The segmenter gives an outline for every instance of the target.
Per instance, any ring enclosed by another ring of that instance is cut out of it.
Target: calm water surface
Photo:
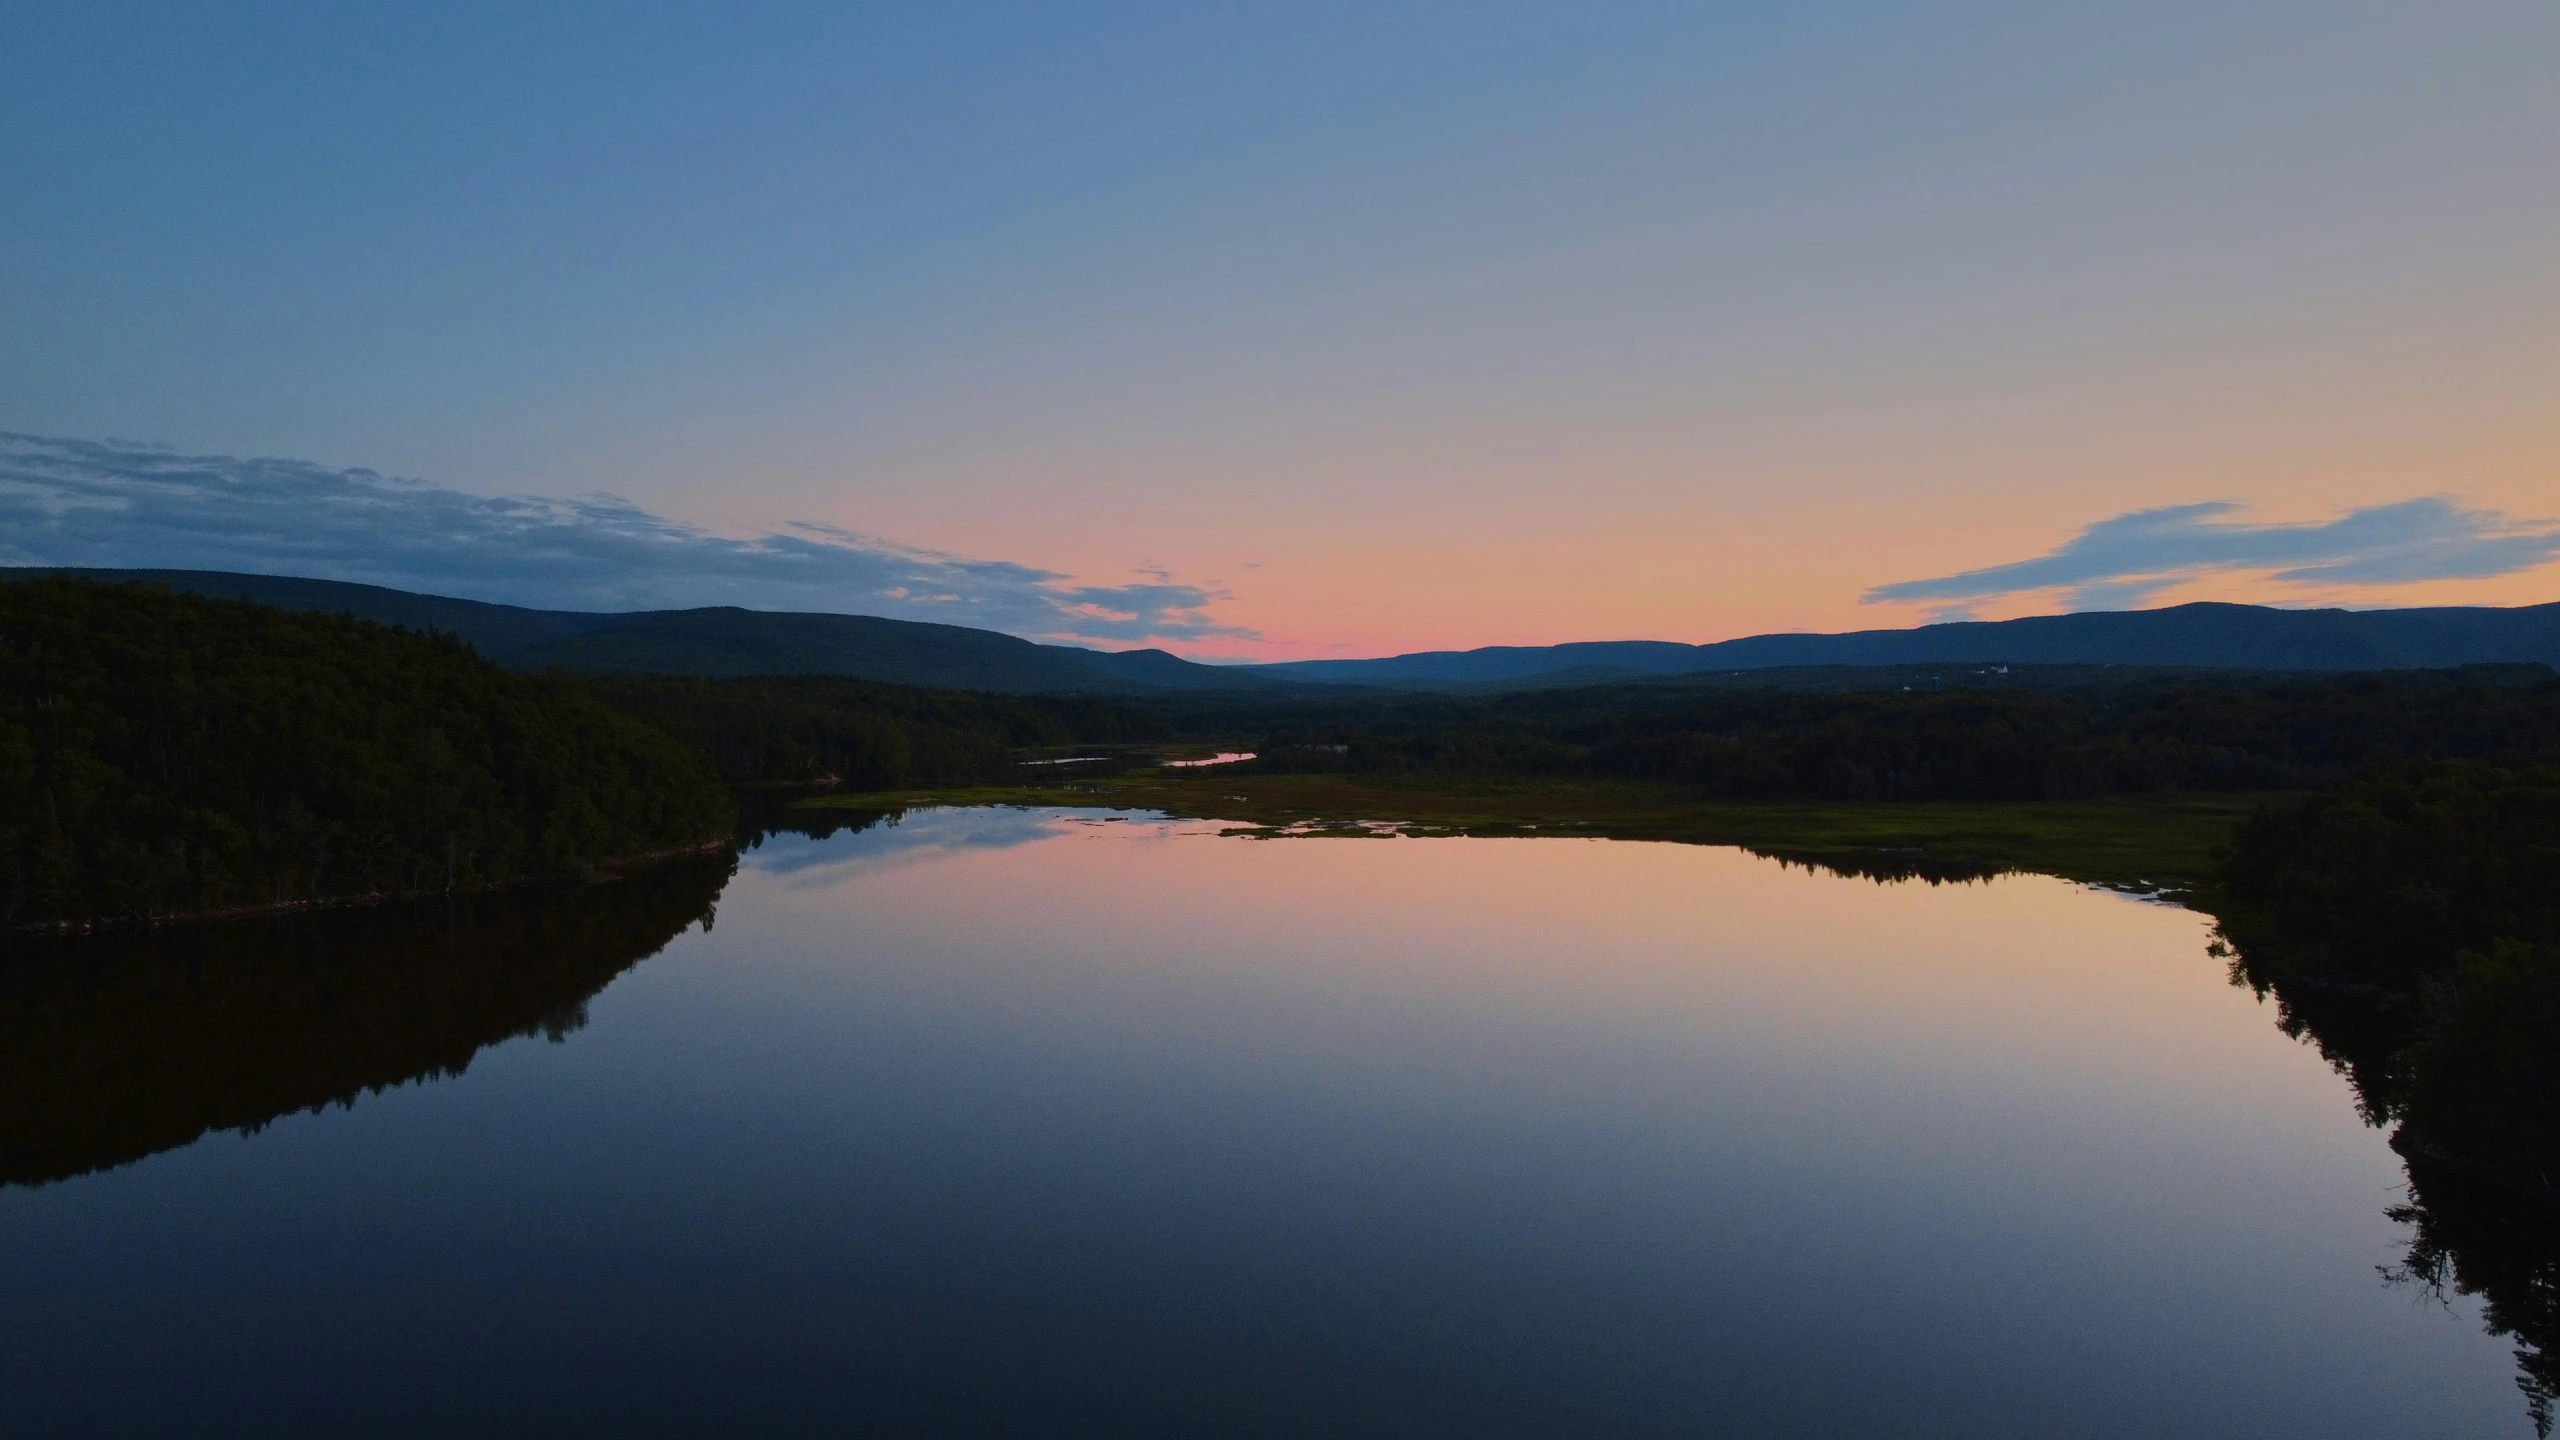
[[[2402,1168],[2326,1065],[2224,977],[2199,914],[2030,876],[1948,887],[1845,879],[1718,848],[1564,839],[1261,840],[1095,812],[939,811],[832,837],[772,836],[729,879],[675,870],[563,900],[242,927],[131,958],[14,957],[0,998],[19,1059],[0,1063],[0,1434],[732,1433],[2468,1437],[2530,1434],[2509,1348],[2470,1307],[2382,1277],[2405,1249]]]

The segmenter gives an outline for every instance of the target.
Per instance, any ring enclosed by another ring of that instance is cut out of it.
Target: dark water
[[[1578,840],[1257,840],[1098,814],[944,811],[824,837],[779,835],[729,867],[673,868],[581,893],[261,922],[101,944],[20,947],[0,977],[0,1435],[523,1434],[2482,1436],[2531,1434],[2512,1351],[2471,1300],[2406,1279],[2408,1177],[2331,1070],[2222,973],[2201,915],[2028,876],[1946,886],[1841,878],[1722,849]]]

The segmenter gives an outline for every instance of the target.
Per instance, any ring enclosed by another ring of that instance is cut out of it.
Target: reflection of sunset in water
[[[2198,913],[2031,875],[1960,885],[1857,883],[1725,847],[1567,839],[1321,839],[1211,843],[1219,824],[1081,815],[1043,820],[1028,812],[926,812],[906,820],[907,845],[934,848],[938,864],[850,876],[842,888],[796,894],[790,903],[861,915],[860,953],[875,965],[964,945],[999,959],[1004,985],[1073,1011],[1093,981],[1142,977],[1161,985],[1245,983],[1271,991],[1442,1004],[1533,1019],[1581,1017],[1666,1036],[1703,1034],[1746,1050],[1956,1063],[1995,1048],[2010,1065],[2025,1053],[2065,1074],[2138,1076],[2192,1094],[2238,1082],[2231,1065],[2333,1117],[2337,1087],[2313,1057],[2262,1044],[2269,1016],[2233,991],[2205,950],[2210,922]],[[1144,867],[1132,870],[1130,846],[1146,846]],[[1153,943],[1128,945],[1133,925]]]
[[[928,810],[820,834],[764,833],[699,928],[604,983],[552,1044],[499,1006],[463,1073],[357,1094],[370,1075],[269,1092],[355,1097],[60,1184],[0,1190],[0,1394],[81,1433],[166,1433],[213,1413],[306,1431],[353,1415],[408,1434],[466,1433],[542,1411],[552,1429],[630,1432],[748,1394],[771,1430],[998,1433],[1216,1433],[2180,1435],[2517,1433],[2512,1361],[2470,1302],[2419,1306],[2375,1277],[2405,1249],[2399,1165],[2334,1076],[2207,954],[2202,916],[2043,878],[1883,885],[1708,847],[1564,839],[1242,839],[1207,824],[1092,811]],[[295,972],[255,1073],[289,1063],[339,976],[401,975],[380,965]],[[178,1082],[222,1083],[212,1047]]]

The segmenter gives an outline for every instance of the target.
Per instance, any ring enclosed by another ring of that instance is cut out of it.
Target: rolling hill
[[[1479,688],[1496,684],[1605,683],[1652,676],[1822,666],[1889,666],[1972,663],[2197,667],[2284,671],[2341,671],[2428,668],[2492,662],[2532,662],[2560,667],[2560,603],[2521,608],[2459,607],[2367,611],[2309,610],[2199,603],[2146,611],[2100,612],[1833,634],[1772,634],[1701,645],[1648,641],[1594,642],[1420,653],[1374,659],[1289,662],[1252,667],[1258,673],[1293,679],[1404,688]]]
[[[2282,609],[2214,603],[1830,634],[1771,634],[1700,645],[1660,641],[1591,642],[1242,666],[1197,664],[1156,649],[1110,652],[1038,643],[984,629],[856,615],[757,611],[731,607],[635,612],[550,611],[437,596],[346,582],[204,570],[0,568],[0,580],[47,573],[159,583],[179,591],[453,632],[491,660],[513,668],[699,676],[836,675],[914,686],[1016,693],[1274,692],[1304,685],[1467,691],[1595,685],[1676,675],[1979,663],[2310,671],[2379,670],[2512,662],[2560,666],[2560,603],[2517,608],[2453,607],[2367,611]]]
[[[724,678],[752,675],[839,675],[914,686],[1016,693],[1141,692],[1275,689],[1289,682],[1240,669],[1196,664],[1159,650],[1108,652],[1037,643],[983,629],[866,616],[754,611],[731,607],[635,612],[550,611],[437,596],[347,582],[209,571],[48,568],[0,569],[0,579],[60,573],[98,580],[158,583],[182,593],[251,600],[287,609],[350,614],[382,623],[452,632],[492,661],[515,669],[650,673]]]

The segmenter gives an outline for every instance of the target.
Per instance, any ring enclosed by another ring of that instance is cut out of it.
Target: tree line
[[[2520,1378],[2539,1433],[2548,1434],[2560,1388],[2560,767],[2420,760],[2381,766],[2333,790],[2263,810],[2235,836],[2213,904],[2236,980],[2275,1000],[2285,1030],[2314,1044],[2351,1083],[2367,1120],[2393,1129],[2392,1145],[2408,1160],[2412,1200],[2395,1214],[2415,1229],[2404,1274],[2438,1288],[2481,1296],[2490,1328],[2517,1338]]]
[[[581,677],[504,671],[452,637],[331,615],[170,593],[159,586],[45,577],[0,585],[0,929],[259,909],[368,896],[469,891],[726,841],[737,829],[736,783],[829,779],[856,788],[1008,778],[1017,747],[1160,739],[1166,720],[1138,706],[1089,699],[966,694],[816,677],[717,681],[648,676]]]
[[[527,675],[489,665],[452,637],[123,584],[46,578],[0,586],[0,925],[149,916],[499,884],[717,840],[734,832],[733,785],[822,781],[857,790],[1017,778],[1025,747],[1243,739],[1264,771],[1341,770],[1383,778],[1479,775],[1632,781],[1732,799],[2024,800],[2162,791],[2303,789],[2338,784],[2375,762],[2424,757],[2560,765],[2560,679],[2538,666],[2313,678],[2195,677],[2053,687],[1811,692],[1767,686],[1648,684],[1482,696],[1100,698],[971,694],[844,679]]]
[[[1385,777],[1440,774],[1603,779],[1674,785],[1718,798],[1851,800],[2056,800],[2124,793],[2301,789],[2337,784],[2374,762],[2414,757],[2560,763],[2560,678],[2540,666],[2485,666],[2459,670],[2300,678],[2183,679],[2062,689],[1815,693],[1769,688],[1622,686],[1469,698],[1438,696],[1254,708],[1194,704],[1181,718],[1189,728],[1227,727],[1259,735],[1260,770],[1339,770]]]
[[[687,746],[613,709],[572,681],[500,671],[454,640],[333,616],[170,594],[153,586],[47,579],[0,585],[0,921],[15,925],[268,907],[351,896],[476,888],[719,840],[731,831],[734,809],[713,768]]]
[[[1025,748],[1080,744],[1129,744],[1166,740],[1173,733],[1165,717],[1136,703],[1082,697],[1009,695],[933,690],[834,677],[804,676],[722,679],[625,674],[596,677],[589,682],[596,696],[708,756],[724,778],[737,784],[826,781],[851,789],[890,789],[913,784],[1008,780],[1016,773],[1016,753]]]

